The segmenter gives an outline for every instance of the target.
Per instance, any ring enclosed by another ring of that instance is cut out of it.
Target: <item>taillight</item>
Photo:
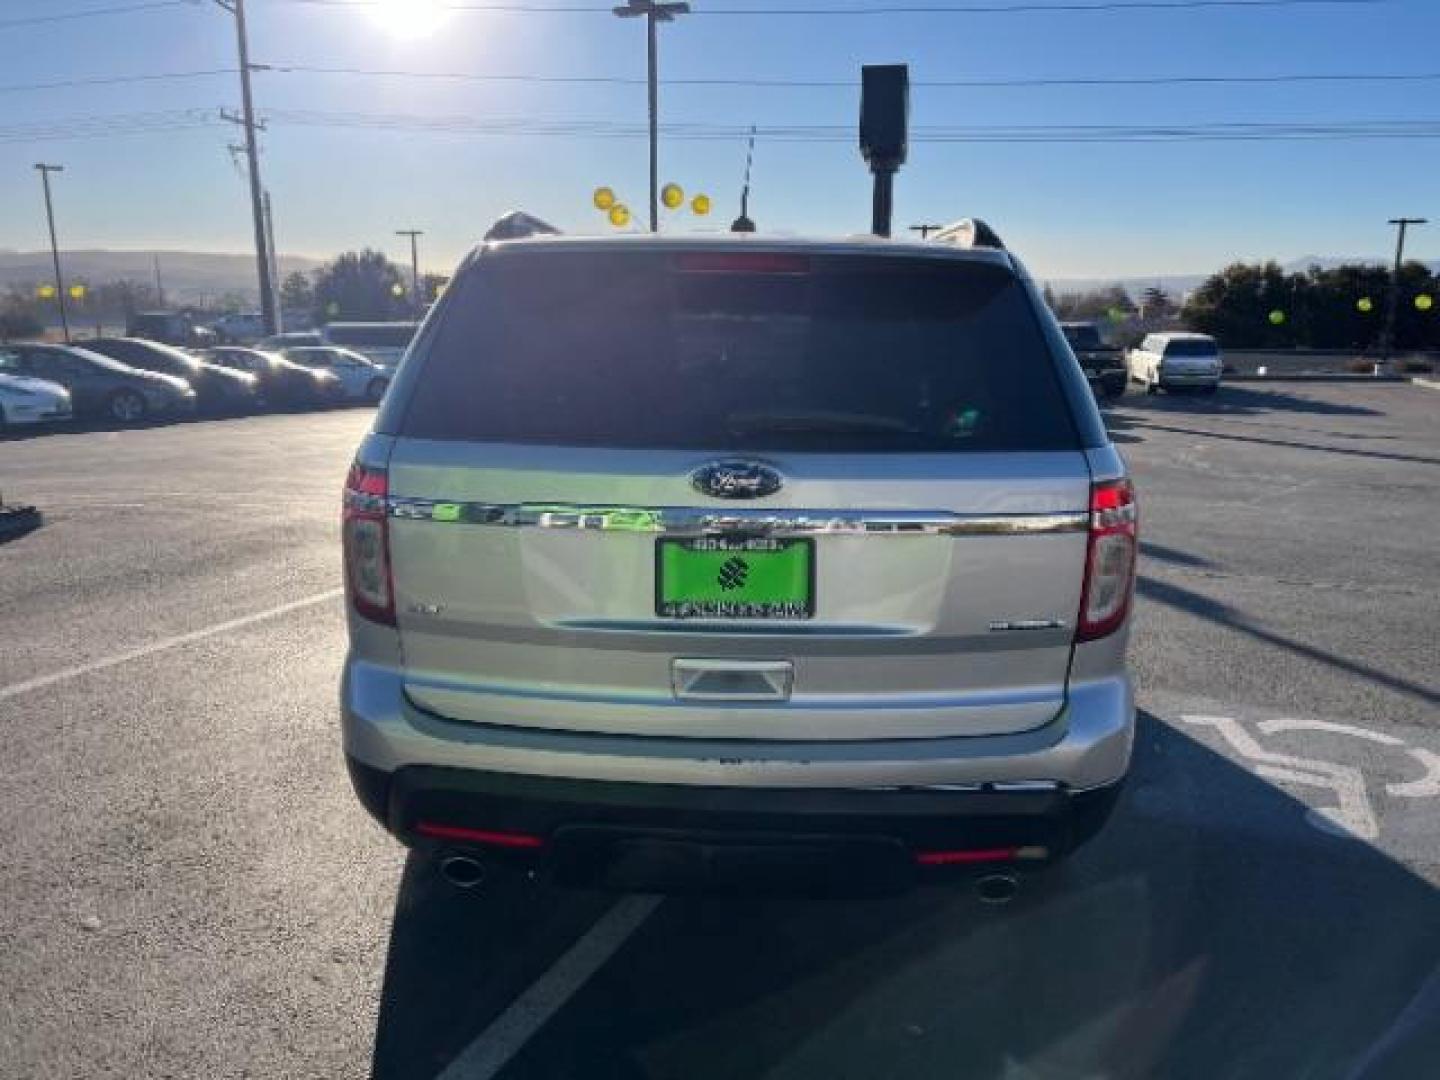
[[[347,477],[343,499],[342,530],[346,586],[350,601],[359,614],[375,622],[391,625],[396,623],[388,549],[387,496],[387,477],[385,471],[367,468],[357,463],[352,466]]]
[[[1129,611],[1134,585],[1137,545],[1138,510],[1132,485],[1127,479],[1094,484],[1091,489],[1089,534],[1085,574],[1076,637],[1077,641],[1093,640],[1110,634],[1121,626]]]

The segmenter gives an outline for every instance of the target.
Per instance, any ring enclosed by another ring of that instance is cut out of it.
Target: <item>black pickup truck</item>
[[[1097,399],[1115,399],[1123,395],[1127,386],[1128,376],[1124,353],[1120,348],[1106,343],[1096,325],[1088,322],[1065,322],[1060,325]]]

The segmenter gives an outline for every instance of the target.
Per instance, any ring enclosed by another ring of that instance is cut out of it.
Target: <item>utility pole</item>
[[[422,302],[420,294],[420,280],[418,258],[418,237],[424,235],[423,230],[396,230],[396,236],[409,236],[411,251],[412,273],[412,301],[417,317],[422,310]]]
[[[1402,218],[1390,219],[1388,223],[1398,227],[1396,254],[1387,297],[1387,306],[1381,346],[1382,352],[1380,371],[1388,372],[1394,346],[1396,321],[1399,297],[1399,280],[1403,259],[1405,241],[1408,226],[1428,224],[1428,218]]]
[[[649,192],[650,232],[658,232],[658,95],[657,22],[672,22],[676,16],[690,13],[689,3],[669,0],[629,0],[626,5],[613,8],[613,13],[622,18],[646,17],[647,23],[647,55],[649,123]]]
[[[754,233],[756,229],[755,222],[748,216],[748,200],[751,184],[751,175],[756,129],[753,124],[750,129],[745,168],[744,183],[742,189],[740,214],[731,225],[731,231],[737,233]]]
[[[274,299],[273,303],[275,315],[275,330],[276,334],[284,332],[283,306],[280,301],[280,280],[277,249],[275,244],[273,211],[270,193],[267,189],[263,194],[263,206],[270,273],[270,278]]]
[[[41,173],[44,192],[56,287],[64,339],[68,345],[71,341],[66,304],[66,291],[62,276],[50,183],[50,174],[64,171],[64,166],[38,163],[33,167]]]
[[[256,132],[264,127],[255,121],[250,77],[253,69],[250,63],[245,14],[245,0],[213,0],[217,5],[233,16],[236,25],[242,98],[242,114],[238,117],[222,111],[222,118],[243,126],[245,137],[245,151],[247,156],[256,252],[258,282],[262,315],[267,335],[278,332],[263,207]]]
[[[910,231],[918,232],[922,240],[928,239],[928,235],[932,232],[937,232],[945,227],[939,224],[923,223],[916,225],[909,226]]]
[[[161,309],[165,307],[164,291],[159,257],[158,252],[152,254],[153,263],[155,286],[157,297],[157,307]]]

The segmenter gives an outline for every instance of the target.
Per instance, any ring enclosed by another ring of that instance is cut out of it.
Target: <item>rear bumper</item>
[[[857,741],[720,740],[562,732],[445,720],[417,708],[405,697],[399,671],[350,656],[340,690],[345,751],[357,794],[370,813],[406,845],[437,850],[471,846],[461,835],[426,835],[422,821],[447,829],[496,830],[538,838],[539,847],[500,850],[501,857],[541,863],[568,880],[584,880],[601,866],[726,865],[737,848],[800,864],[811,856],[847,852],[845,859],[822,858],[826,866],[864,858],[876,880],[906,880],[930,868],[916,865],[915,852],[1031,848],[1034,862],[1061,858],[1100,827],[1128,770],[1134,731],[1133,690],[1124,672],[1073,683],[1066,706],[1052,722],[1011,735]],[[639,878],[621,878],[607,883],[639,888]]]
[[[404,844],[432,854],[474,853],[543,872],[562,884],[660,890],[777,884],[818,889],[825,892],[902,889],[925,879],[1013,866],[1034,866],[1062,859],[1098,832],[1110,815],[1124,781],[1077,793],[1058,786],[967,790],[763,790],[569,780],[417,766],[384,773],[347,758],[352,784],[363,806]]]
[[[1159,384],[1162,388],[1207,387],[1219,386],[1222,376],[1218,373],[1182,373],[1162,372],[1159,378]]]

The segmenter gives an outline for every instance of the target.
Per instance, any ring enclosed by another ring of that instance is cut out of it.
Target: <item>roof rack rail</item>
[[[936,232],[932,238],[934,242],[945,243],[964,248],[990,248],[1000,250],[1006,250],[1004,242],[994,230],[982,220],[977,218],[965,218]]]
[[[546,222],[529,214],[519,211],[512,211],[497,219],[484,236],[485,242],[520,239],[538,235],[559,235],[560,231]]]

